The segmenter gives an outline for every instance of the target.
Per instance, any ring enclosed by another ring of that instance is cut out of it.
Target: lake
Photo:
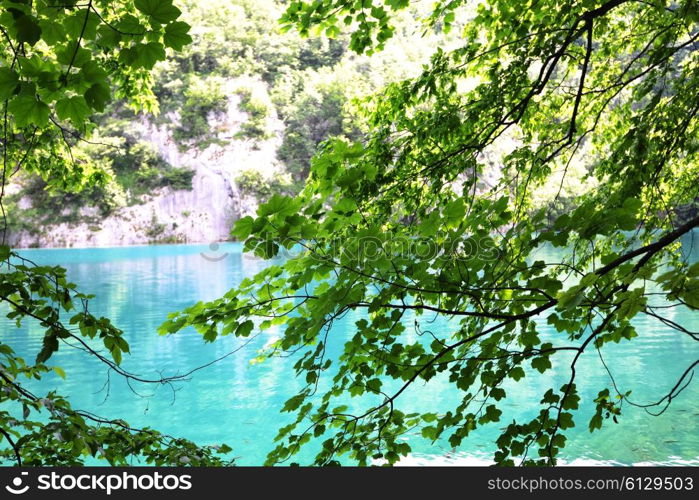
[[[90,305],[92,313],[107,316],[124,331],[133,353],[124,360],[124,368],[141,375],[153,377],[183,373],[241,347],[243,340],[225,337],[206,345],[199,334],[189,331],[161,338],[155,331],[168,314],[200,300],[216,299],[242,280],[263,268],[266,263],[241,252],[241,244],[227,243],[213,249],[206,245],[170,245],[90,249],[47,249],[23,250],[19,253],[41,264],[62,265],[82,292],[97,295]],[[226,443],[233,447],[239,465],[260,465],[273,444],[277,429],[289,421],[290,415],[278,413],[283,403],[302,386],[293,376],[293,359],[273,359],[257,365],[249,363],[259,349],[281,332],[268,331],[226,359],[194,374],[189,381],[177,385],[175,393],[167,387],[135,386],[136,394],[114,375],[107,387],[107,370],[78,351],[64,346],[48,364],[62,366],[68,374],[65,381],[52,374],[40,383],[27,383],[35,393],[55,389],[70,398],[73,407],[128,421],[133,426],[148,426],[204,444]],[[695,381],[676,399],[666,413],[658,417],[649,416],[641,409],[625,406],[618,426],[607,420],[602,430],[591,434],[586,430],[596,393],[612,385],[596,351],[590,349],[580,361],[578,384],[582,400],[576,428],[567,431],[568,445],[561,454],[566,463],[607,464],[699,464],[699,381]],[[667,393],[684,370],[696,359],[696,342],[646,317],[635,322],[640,336],[630,342],[605,347],[605,357],[621,390],[632,390],[637,402],[650,402]],[[528,373],[526,378],[510,390],[501,423],[477,430],[456,452],[445,442],[429,443],[417,433],[408,437],[415,453],[405,463],[463,464],[482,463],[492,455],[494,438],[513,417],[525,418],[538,411],[536,404],[554,376],[557,388],[568,379],[568,357],[554,361],[554,371],[541,376]],[[455,406],[461,394],[443,378],[408,391],[397,400],[398,409],[447,411]],[[32,359],[40,349],[42,331],[30,323],[17,330],[4,316],[0,320],[4,338],[21,354]],[[336,322],[330,338],[331,347],[336,353],[351,334],[359,313]],[[668,310],[669,318],[695,331],[699,330],[699,315],[680,308]],[[311,447],[295,459],[305,465],[313,459]],[[437,321],[430,326],[433,331],[447,326]],[[405,319],[412,324],[414,316]]]

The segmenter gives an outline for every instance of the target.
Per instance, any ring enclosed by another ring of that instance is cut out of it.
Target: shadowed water
[[[155,331],[169,313],[199,301],[218,298],[237,283],[261,269],[266,263],[242,254],[240,244],[223,244],[214,251],[206,245],[179,245],[86,249],[27,250],[19,252],[38,263],[64,266],[83,292],[97,295],[90,305],[94,314],[107,316],[124,331],[133,354],[125,359],[124,368],[148,377],[183,373],[221,357],[243,345],[241,340],[226,337],[208,345],[192,330],[162,338]],[[269,330],[233,355],[193,375],[190,380],[173,388],[136,385],[133,391],[114,375],[109,382],[104,367],[78,351],[64,347],[49,363],[62,366],[68,374],[66,382],[53,375],[29,387],[37,393],[54,389],[70,398],[74,407],[129,421],[131,425],[151,427],[204,444],[228,443],[242,465],[260,465],[273,444],[277,429],[289,421],[289,414],[279,414],[280,407],[303,385],[293,377],[293,359],[273,359],[257,365],[249,362],[261,347],[281,333]],[[567,432],[569,442],[563,453],[566,462],[645,463],[699,463],[699,385],[693,382],[661,417],[651,417],[641,409],[625,406],[618,426],[607,420],[602,430],[589,434],[587,426],[596,392],[612,385],[596,351],[590,350],[579,362],[577,383],[582,400],[576,428]],[[637,402],[649,402],[667,393],[697,356],[696,342],[645,316],[635,322],[640,337],[605,348],[605,358],[621,391],[631,390]],[[567,381],[569,359],[561,355],[546,375],[531,374],[510,389],[500,423],[478,430],[454,453],[446,442],[430,443],[416,433],[407,437],[415,451],[408,463],[473,463],[491,457],[493,440],[507,422],[533,417],[538,410],[537,402],[552,383],[556,389]],[[444,377],[406,392],[395,403],[403,411],[447,411],[454,408],[462,395]],[[32,323],[17,329],[3,316],[0,320],[3,339],[30,359],[40,350],[42,330]],[[349,315],[336,322],[329,338],[330,354],[337,353],[352,332],[360,313]],[[699,330],[699,315],[680,308],[667,311],[668,317],[694,331]],[[446,322],[424,315],[416,319],[435,333],[450,326]],[[311,447],[296,459],[304,464],[312,461]],[[560,335],[542,321],[540,326],[554,338]],[[406,314],[406,325],[412,325],[416,318]]]

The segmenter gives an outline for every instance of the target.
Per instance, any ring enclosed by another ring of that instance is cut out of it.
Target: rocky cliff
[[[231,90],[226,111],[222,113],[210,113],[208,120],[213,140],[203,149],[194,146],[186,148],[174,141],[171,131],[180,118],[177,113],[170,113],[156,124],[145,116],[134,125],[138,135],[153,146],[171,166],[191,168],[194,172],[191,190],[174,190],[168,187],[160,188],[145,196],[140,204],[119,208],[98,223],[64,223],[45,226],[33,231],[23,230],[9,235],[8,242],[14,247],[80,247],[130,245],[160,242],[214,242],[228,239],[233,222],[242,216],[255,211],[258,201],[252,196],[245,196],[235,182],[237,177],[243,171],[257,171],[267,177],[285,169],[277,159],[277,150],[282,139],[283,123],[274,115],[268,117],[267,129],[272,132],[268,138],[254,140],[241,138],[240,128],[249,118],[248,114],[240,109],[240,96]],[[85,206],[80,209],[81,216],[97,216],[97,207]],[[25,198],[19,205],[20,209],[31,208],[31,200]],[[233,90],[239,83],[233,80],[228,83]]]

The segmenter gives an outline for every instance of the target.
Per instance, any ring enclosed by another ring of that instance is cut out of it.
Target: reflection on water
[[[144,375],[184,373],[236,349],[243,341],[227,337],[206,345],[198,334],[189,331],[170,337],[158,337],[156,329],[169,313],[201,300],[216,299],[244,278],[260,270],[266,263],[242,254],[239,244],[223,244],[214,253],[209,246],[179,245],[93,249],[29,250],[21,252],[38,263],[61,265],[68,269],[68,276],[83,292],[97,295],[90,305],[94,313],[109,317],[125,332],[133,353],[123,362],[126,369]],[[248,363],[258,349],[281,332],[267,331],[239,352],[194,375],[189,381],[172,388],[140,386],[136,395],[122,381],[113,376],[108,391],[104,389],[107,378],[104,367],[88,359],[78,351],[64,348],[50,362],[64,367],[69,377],[65,382],[53,375],[31,389],[36,391],[56,389],[71,398],[74,407],[128,420],[132,425],[152,427],[205,444],[230,443],[241,464],[261,464],[278,429],[291,418],[278,412],[284,401],[302,386],[294,379],[291,360],[277,359],[254,365]],[[605,423],[603,430],[590,434],[587,430],[592,401],[599,390],[609,386],[609,377],[593,349],[579,363],[577,384],[583,400],[577,427],[568,432],[569,441],[563,457],[568,461],[603,461],[607,463],[699,463],[699,384],[693,383],[661,417],[651,417],[641,410],[625,406],[620,424]],[[694,341],[646,317],[635,322],[640,336],[632,342],[609,346],[604,355],[621,390],[631,390],[638,401],[646,402],[666,393],[696,356]],[[471,463],[491,456],[494,437],[501,431],[497,424],[479,430],[454,454],[446,442],[431,444],[418,435],[408,436],[415,451],[410,463]],[[509,391],[501,424],[533,416],[539,409],[534,404],[550,386],[552,377],[557,388],[568,380],[568,359],[561,355],[554,366],[555,370],[544,375],[531,374]],[[411,411],[452,409],[462,396],[444,377],[406,393],[399,398],[397,406]],[[17,330],[4,317],[0,319],[2,334],[20,353],[30,358],[40,349],[41,329],[30,325]],[[330,347],[337,353],[351,332],[358,313],[337,320],[330,337]],[[668,310],[669,318],[693,330],[699,330],[699,316],[684,309]],[[438,320],[429,326],[433,332],[449,326]],[[310,448],[299,460],[305,464],[311,459]],[[224,260],[203,257],[210,256],[229,254]],[[410,316],[404,320],[411,326],[416,318]],[[550,337],[563,335],[548,330]],[[421,323],[433,319],[422,315]]]

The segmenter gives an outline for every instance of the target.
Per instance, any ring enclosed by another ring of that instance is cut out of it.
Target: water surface
[[[69,277],[83,292],[97,295],[90,305],[94,314],[107,316],[124,331],[134,353],[123,361],[125,369],[150,377],[183,373],[239,348],[243,341],[226,337],[208,345],[192,330],[168,337],[157,336],[156,329],[169,313],[202,300],[216,299],[244,278],[264,268],[265,262],[242,253],[240,244],[230,243],[213,250],[206,245],[174,245],[89,249],[57,249],[25,250],[19,253],[39,263],[65,266]],[[76,351],[64,347],[49,363],[62,366],[68,374],[66,382],[53,375],[30,387],[36,392],[54,389],[69,397],[74,407],[125,420],[135,426],[148,426],[204,444],[228,443],[242,465],[260,465],[271,448],[277,429],[291,418],[278,412],[284,402],[302,386],[293,378],[292,359],[274,359],[258,365],[249,363],[258,350],[281,332],[269,331],[221,362],[198,372],[174,391],[168,387],[136,386],[137,395],[114,375],[108,384],[105,368]],[[596,392],[610,386],[609,376],[594,349],[580,360],[577,384],[583,400],[577,427],[567,432],[569,440],[563,455],[567,462],[627,464],[652,463],[662,464],[699,463],[699,386],[696,382],[686,389],[665,414],[653,418],[638,408],[624,407],[620,425],[607,422],[602,430],[591,434],[586,429]],[[631,342],[609,346],[604,355],[620,389],[632,391],[638,402],[648,402],[668,392],[682,372],[696,359],[696,342],[646,317],[635,322],[640,336]],[[409,463],[470,463],[491,457],[493,440],[502,428],[497,424],[479,430],[456,452],[443,442],[433,444],[416,435],[407,436],[415,452]],[[538,411],[537,402],[555,377],[556,388],[568,380],[567,358],[561,357],[544,376],[528,374],[526,380],[510,390],[501,423],[502,427],[514,419],[530,418]],[[396,406],[409,411],[447,411],[457,405],[461,395],[443,378],[402,394]],[[0,321],[3,336],[16,350],[31,359],[41,347],[42,331],[30,323],[18,330],[3,316]],[[331,349],[336,352],[353,332],[353,324],[359,317],[358,312],[335,323],[330,338]],[[699,330],[699,315],[680,308],[667,311],[670,318],[695,331]],[[297,458],[302,464],[312,461],[310,449]],[[432,331],[449,326],[444,322],[429,323]],[[415,317],[407,316],[406,324],[413,324]],[[432,320],[424,315],[419,321]]]

